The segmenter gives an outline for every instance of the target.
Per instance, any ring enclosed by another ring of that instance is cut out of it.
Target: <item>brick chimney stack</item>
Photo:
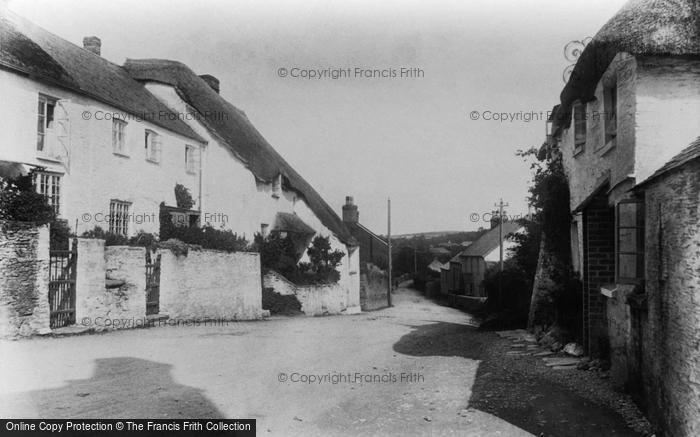
[[[83,38],[83,48],[101,57],[101,39],[96,36],[87,36]]]
[[[343,221],[347,223],[357,223],[359,220],[359,213],[357,205],[354,204],[354,200],[352,196],[346,196],[346,201],[345,205],[343,205],[342,209],[342,213]]]

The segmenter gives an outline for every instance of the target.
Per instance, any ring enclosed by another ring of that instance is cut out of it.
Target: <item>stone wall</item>
[[[190,249],[187,255],[176,255],[169,249],[160,250],[161,256],[160,301],[160,312],[168,314],[171,319],[205,319],[246,320],[262,318],[262,293],[259,254],[246,252],[226,252],[210,250],[196,250]]]
[[[76,296],[76,324],[95,329],[96,331],[137,327],[145,325],[146,307],[145,274],[145,249],[141,247],[117,246],[104,247],[104,240],[78,238],[78,254]]]
[[[680,436],[700,436],[700,175],[700,162],[696,161],[687,164],[680,170],[661,177],[646,187],[645,198],[646,219],[645,228],[645,266],[647,274],[645,285],[647,307],[638,325],[642,329],[637,335],[641,344],[640,350],[643,396],[646,400],[646,410],[651,421],[667,435]]]
[[[263,277],[263,288],[272,288],[277,293],[281,295],[294,295],[296,292],[296,285],[294,284],[278,273],[270,270]]]
[[[366,271],[361,273],[360,280],[360,304],[362,311],[374,310],[386,307],[388,304],[387,300],[388,284],[388,274],[377,268],[370,268]]]
[[[38,227],[31,223],[7,222],[2,221],[0,225],[0,338],[11,338],[49,333],[50,313],[48,298],[49,266],[49,232],[46,226]]]
[[[360,312],[360,308],[359,303],[355,297],[353,291],[341,283],[317,285],[296,285],[283,278],[278,272],[270,271],[264,275],[263,283],[266,288],[272,288],[274,292],[287,295],[294,294],[302,305],[302,309],[305,315],[312,316],[342,314],[354,314]]]

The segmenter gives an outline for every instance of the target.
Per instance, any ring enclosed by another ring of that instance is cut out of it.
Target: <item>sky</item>
[[[528,164],[515,154],[517,150],[540,146],[544,140],[546,114],[558,101],[563,71],[570,63],[563,54],[567,43],[590,37],[624,4],[625,0],[460,0],[409,1],[217,0],[196,2],[181,0],[137,0],[87,1],[69,0],[11,0],[11,9],[79,46],[84,36],[95,35],[102,39],[102,56],[120,65],[128,58],[158,58],[182,61],[199,74],[212,74],[221,80],[221,95],[243,111],[272,146],[340,213],[346,195],[352,195],[359,207],[361,223],[378,233],[386,234],[387,197],[392,199],[392,234],[453,230],[460,231],[488,227],[488,215],[501,198],[508,203],[507,214],[512,217],[527,214],[527,189],[531,176]]]

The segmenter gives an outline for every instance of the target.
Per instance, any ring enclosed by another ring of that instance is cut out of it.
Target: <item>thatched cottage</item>
[[[700,186],[697,175],[698,148],[696,139],[700,133],[700,5],[695,0],[634,0],[627,3],[593,38],[578,60],[548,127],[547,152],[561,158],[569,181],[572,243],[572,260],[583,281],[583,315],[582,338],[587,354],[611,359],[613,380],[631,390],[662,435],[687,436],[700,434],[700,214]]]

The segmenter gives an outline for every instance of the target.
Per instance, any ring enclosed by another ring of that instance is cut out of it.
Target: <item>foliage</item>
[[[340,274],[336,269],[345,254],[338,250],[331,250],[329,237],[316,236],[307,250],[310,262],[297,263],[300,256],[297,252],[292,237],[288,235],[284,237],[275,232],[270,234],[266,239],[256,233],[254,247],[260,254],[262,268],[276,271],[292,282],[298,285],[311,285],[336,283],[340,278]]]
[[[539,256],[541,241],[550,255],[552,264],[548,273],[554,284],[552,295],[553,320],[563,317],[573,319],[578,312],[580,285],[571,265],[569,195],[568,180],[564,170],[560,155],[555,155],[545,159],[532,160],[530,168],[533,172],[533,179],[529,189],[528,201],[535,211],[530,218],[519,220],[526,232],[512,236],[517,245],[511,251],[512,259],[505,264],[503,273],[493,270],[488,272],[484,283],[489,296],[498,294],[500,280],[504,295],[497,296],[496,305],[503,310],[503,305],[510,306],[509,310],[515,313],[515,319],[520,321],[527,317],[529,298],[524,298],[531,295]],[[525,151],[520,151],[516,154],[525,159],[537,158],[537,150],[533,148]]]
[[[52,222],[55,218],[54,208],[49,204],[47,198],[43,195],[36,192],[30,175],[4,180],[0,178],[0,219],[11,221],[29,222],[33,222],[40,225]]]
[[[282,295],[273,291],[271,288],[263,288],[262,295],[262,308],[270,311],[271,314],[292,315],[301,313],[301,304],[295,295]]]
[[[58,220],[58,219],[50,223],[50,250],[69,250],[69,241],[72,234],[70,228],[65,220]]]
[[[198,245],[206,249],[211,249],[231,252],[248,250],[249,243],[243,236],[239,236],[230,230],[225,230],[217,229],[209,225],[203,227],[191,226],[178,226],[173,223],[169,213],[161,209],[160,218],[160,238],[162,242],[169,239],[177,239],[187,244]]]
[[[255,235],[253,249],[260,253],[261,265],[263,269],[273,270],[289,279],[297,275],[298,269],[297,263],[299,256],[296,252],[292,239],[288,236],[282,238],[279,233],[273,232],[266,239],[259,233]]]
[[[188,188],[183,185],[178,183],[176,184],[174,189],[177,208],[190,209],[194,206],[194,201]]]

